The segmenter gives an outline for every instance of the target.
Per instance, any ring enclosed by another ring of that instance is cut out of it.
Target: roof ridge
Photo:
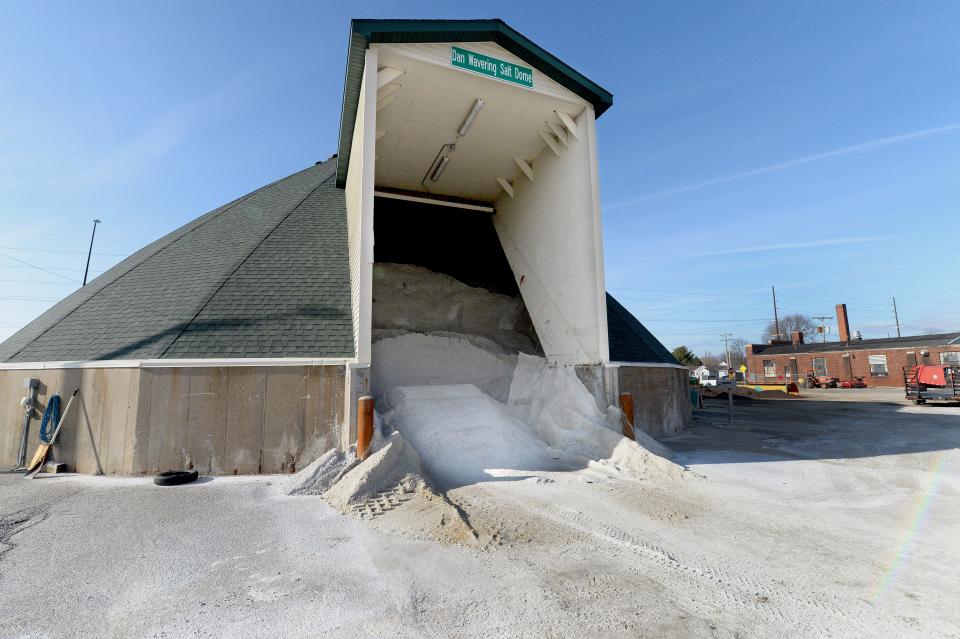
[[[157,358],[163,358],[166,354],[200,315],[204,310],[236,273],[250,258],[276,231],[306,200],[331,179],[336,175],[334,170],[293,206],[287,212],[260,240],[234,267],[199,307],[193,317],[183,325],[178,333],[167,345]]]
[[[132,259],[135,255],[164,240],[186,228],[195,225],[189,229],[122,271],[117,273],[112,279],[95,288],[91,286],[91,293],[74,307],[53,322],[34,337],[3,359],[10,361],[39,340],[51,330],[68,318],[103,291],[116,283],[124,277],[157,256],[193,231],[200,228],[243,203],[254,196],[284,181],[316,168],[315,164],[288,176],[280,178],[239,197],[225,205],[200,216],[184,224],[132,254],[106,272],[121,266],[126,261]],[[73,295],[82,292],[85,287],[81,287],[66,297],[61,302]],[[8,340],[17,336],[15,332]],[[329,176],[323,180],[328,181]],[[27,324],[24,329],[31,325]]]

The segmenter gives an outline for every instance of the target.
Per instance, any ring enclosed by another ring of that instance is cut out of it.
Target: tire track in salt
[[[830,601],[822,594],[803,589],[791,589],[779,585],[756,566],[746,566],[751,569],[747,575],[728,570],[716,562],[685,560],[674,551],[646,541],[621,529],[582,512],[534,497],[527,493],[520,495],[510,494],[510,489],[492,488],[478,485],[471,488],[469,495],[461,495],[461,499],[470,502],[477,496],[489,508],[496,508],[496,502],[508,501],[513,508],[528,514],[538,514],[562,527],[570,528],[591,540],[601,539],[621,551],[616,553],[630,570],[656,582],[673,594],[678,604],[690,613],[712,618],[724,612],[733,612],[749,618],[759,616],[767,621],[767,630],[789,624],[793,631],[812,636],[831,636],[841,627],[861,632],[873,626],[892,626],[872,611],[866,614],[855,599],[841,604]]]

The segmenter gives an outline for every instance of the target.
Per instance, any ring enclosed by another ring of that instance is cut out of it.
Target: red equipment
[[[906,398],[917,404],[923,404],[930,400],[960,401],[960,366],[944,365],[917,365],[903,369]]]
[[[918,365],[916,368],[916,377],[919,382],[928,386],[941,387],[945,386],[947,377],[944,366],[932,365]]]
[[[845,380],[840,383],[840,387],[845,389],[858,388],[866,388],[867,386],[865,382],[863,377],[855,377],[854,380]]]

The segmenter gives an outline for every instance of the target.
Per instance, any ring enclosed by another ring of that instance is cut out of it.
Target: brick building
[[[851,338],[845,303],[836,306],[840,342],[805,343],[803,333],[794,332],[789,341],[773,341],[769,344],[753,344],[746,347],[748,381],[794,381],[805,378],[809,370],[818,376],[834,377],[845,381],[861,376],[869,386],[887,386],[898,387],[903,385],[902,369],[915,364],[960,364],[960,332],[930,335],[877,339],[866,339]]]

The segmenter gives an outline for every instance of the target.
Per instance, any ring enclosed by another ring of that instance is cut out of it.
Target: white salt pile
[[[439,493],[474,483],[515,479],[542,473],[600,466],[609,471],[637,478],[679,476],[683,469],[670,461],[668,450],[640,431],[635,442],[621,436],[622,413],[615,407],[601,407],[571,366],[549,365],[544,358],[523,353],[541,353],[521,299],[467,286],[448,276],[411,266],[378,263],[374,270],[374,334],[371,387],[384,422],[377,421],[373,455],[358,463],[353,452],[329,451],[291,480],[288,494],[318,494],[343,512],[362,516],[378,528],[458,543],[473,543],[477,540],[461,513]]]
[[[447,490],[463,485],[531,471],[565,470],[557,453],[553,451],[525,424],[511,415],[505,405],[491,398],[472,385],[439,385],[435,386],[401,387],[394,390],[387,397],[384,421],[404,435],[418,452],[427,473],[440,489]]]
[[[472,384],[491,397],[505,403],[509,394],[511,376],[516,365],[517,356],[503,353],[493,342],[474,337],[418,334],[408,333],[376,341],[372,347],[372,369],[375,373],[372,380],[371,391],[378,400],[378,407],[391,390],[399,386],[420,386],[450,384]]]
[[[383,339],[374,346],[375,391],[384,426],[392,433],[383,449],[363,463],[343,471],[347,462],[338,456],[322,463],[315,471],[320,488],[338,471],[341,478],[323,496],[344,511],[375,493],[391,490],[401,483],[434,486],[443,491],[474,483],[599,465],[607,470],[640,479],[655,476],[676,478],[684,471],[670,460],[670,451],[640,431],[635,442],[622,437],[622,414],[615,406],[602,409],[571,366],[550,365],[545,359],[524,354],[508,357],[460,336],[409,334]]]
[[[671,451],[641,431],[636,432],[637,442],[623,438],[621,427],[622,414],[615,406],[602,411],[593,397],[577,376],[574,367],[548,364],[546,360],[521,354],[511,382],[508,406],[516,417],[531,428],[550,446],[575,457],[599,461],[642,477],[655,473],[677,476],[683,469],[669,460]]]
[[[289,495],[321,495],[326,502],[343,513],[360,517],[376,528],[402,536],[422,539],[426,538],[446,543],[476,545],[477,537],[456,508],[434,490],[423,470],[416,450],[397,432],[384,439],[378,425],[373,452],[363,461],[357,460],[354,446],[345,452],[330,450],[285,483],[281,490]]]
[[[373,269],[373,294],[372,325],[374,341],[403,332],[434,334],[454,334],[464,337],[482,337],[500,346],[500,352],[515,354],[519,352],[542,355],[532,324],[521,297],[504,295],[481,288],[467,285],[448,275],[417,266],[387,263],[375,263]]]
[[[316,460],[288,479],[282,487],[282,491],[289,495],[321,495],[340,479],[345,474],[358,463],[355,452],[355,446],[351,446],[346,452],[332,449],[323,454]]]
[[[522,299],[467,285],[447,275],[411,265],[378,263],[374,265],[373,297],[372,393],[380,402],[395,387],[450,384],[472,384],[494,399],[506,403],[518,352],[542,354]]]

